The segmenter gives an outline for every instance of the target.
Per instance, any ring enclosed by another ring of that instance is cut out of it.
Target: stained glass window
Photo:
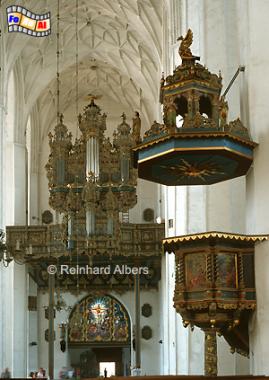
[[[130,340],[129,333],[129,319],[126,309],[117,300],[109,296],[104,296],[98,297],[88,296],[75,306],[71,314],[69,322],[69,343],[93,343],[104,342],[108,343],[123,342],[127,342]]]

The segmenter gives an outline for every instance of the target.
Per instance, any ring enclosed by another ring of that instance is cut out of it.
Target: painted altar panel
[[[69,325],[69,342],[72,343],[119,343],[129,342],[130,339],[129,334],[129,318],[126,310],[117,300],[109,296],[105,296],[95,297],[89,296],[77,304],[71,315]]]

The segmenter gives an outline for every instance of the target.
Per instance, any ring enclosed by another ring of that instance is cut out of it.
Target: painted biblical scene
[[[110,314],[111,300],[107,297],[103,297],[93,300],[89,300],[86,306],[87,329],[87,340],[92,341],[90,340],[99,341],[105,341],[110,340],[111,336],[111,328],[112,318],[110,318]]]
[[[230,288],[236,288],[236,263],[235,261],[236,259],[234,254],[230,254],[220,253],[217,256],[217,278],[216,283],[217,287]]]
[[[129,319],[126,309],[117,300],[109,296],[103,296],[97,297],[89,296],[85,298],[76,306],[71,314],[69,325],[69,343],[103,343],[128,342],[130,338],[129,335]]]
[[[186,286],[188,290],[192,290],[203,289],[207,287],[206,270],[206,255],[202,253],[197,254],[193,255],[188,253],[185,257],[186,279]]]

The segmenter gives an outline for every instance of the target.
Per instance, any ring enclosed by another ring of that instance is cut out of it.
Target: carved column
[[[54,333],[54,302],[55,280],[55,275],[53,274],[49,274],[49,305],[48,312],[49,322],[48,337],[49,341],[48,348],[48,364],[49,376],[51,380],[55,379],[54,378],[54,338],[55,340]]]
[[[204,375],[207,376],[217,376],[218,371],[217,354],[217,344],[216,329],[212,328],[208,328],[210,329],[204,329],[205,336],[204,355]]]
[[[135,361],[136,375],[140,375],[141,367],[141,350],[140,321],[140,277],[139,273],[135,275],[135,323],[136,321],[135,330],[135,352],[136,350]]]

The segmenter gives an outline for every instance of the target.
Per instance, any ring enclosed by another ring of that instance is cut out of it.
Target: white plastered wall
[[[269,178],[268,173],[269,145],[269,125],[268,121],[269,111],[268,107],[269,85],[267,78],[269,74],[269,47],[265,42],[269,32],[268,23],[265,18],[269,11],[269,2],[264,0],[255,1],[251,0],[243,1],[239,0],[237,4],[237,20],[240,16],[239,31],[241,60],[246,64],[246,71],[242,91],[242,100],[241,105],[253,138],[259,145],[255,150],[253,167],[250,171],[246,181],[247,195],[247,233],[269,233],[269,224],[268,213],[269,209],[268,196]],[[269,257],[268,253],[269,242],[255,245],[255,275],[257,299],[257,309],[250,324],[250,357],[252,373],[256,375],[269,375],[268,346],[269,332],[268,328],[269,316],[269,283],[268,279]]]

